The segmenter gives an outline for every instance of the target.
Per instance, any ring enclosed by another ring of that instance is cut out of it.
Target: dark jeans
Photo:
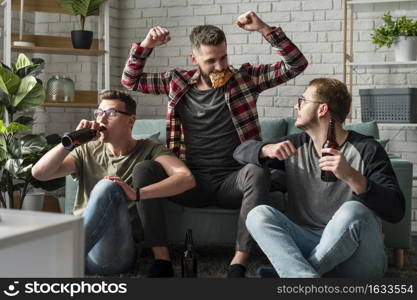
[[[149,199],[138,202],[138,211],[143,226],[144,240],[145,245],[152,247],[155,246],[167,246],[167,241],[165,219],[162,204],[167,199],[183,206],[190,207],[206,207],[212,205],[227,209],[240,209],[237,232],[236,250],[247,252],[251,250],[254,242],[247,229],[245,223],[247,215],[252,208],[264,203],[267,197],[270,187],[270,171],[266,168],[262,168],[252,164],[244,165],[241,169],[220,176],[208,173],[200,172],[194,174],[197,184],[194,188],[174,197],[169,197],[161,199]],[[160,164],[157,162],[148,160],[140,163],[135,166],[133,177],[133,184],[134,188],[140,188],[160,181],[168,177]]]

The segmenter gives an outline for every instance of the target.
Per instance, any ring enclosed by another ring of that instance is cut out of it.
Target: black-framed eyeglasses
[[[105,110],[100,109],[96,109],[94,112],[94,116],[97,120],[98,117],[103,117],[104,115],[107,117],[113,118],[117,116],[118,113],[130,116],[133,115],[127,112],[123,111],[122,111],[112,108],[109,109]]]
[[[302,102],[309,102],[321,104],[323,104],[326,102],[318,101],[307,100],[304,96],[300,96],[297,101],[297,104],[298,108],[301,108]]]

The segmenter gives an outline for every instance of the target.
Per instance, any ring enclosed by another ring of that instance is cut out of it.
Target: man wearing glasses
[[[32,175],[39,180],[48,180],[71,174],[79,182],[74,209],[74,215],[83,215],[84,219],[85,234],[86,272],[104,275],[114,274],[128,271],[134,267],[136,259],[136,251],[133,239],[128,208],[129,200],[144,201],[154,198],[173,196],[192,188],[195,184],[193,176],[184,163],[163,146],[148,139],[136,140],[132,138],[132,128],[136,119],[136,103],[129,95],[123,92],[112,90],[101,92],[99,108],[94,111],[95,121],[82,120],[76,129],[88,128],[97,130],[97,134],[94,140],[76,147],[71,146],[66,148],[61,144],[52,149],[41,158],[32,169]],[[135,171],[149,165],[151,161],[158,162],[161,168],[167,174],[166,178],[151,185],[142,187],[138,190],[132,187],[142,174]]]
[[[295,106],[297,117],[295,126],[303,130],[303,133],[291,135],[272,142],[248,141],[237,148],[234,154],[235,159],[242,163],[252,163],[285,171],[288,200],[288,207],[285,215],[276,209],[266,205],[258,206],[249,212],[246,222],[247,228],[272,263],[273,268],[262,268],[258,270],[259,276],[302,277],[319,277],[323,276],[342,277],[382,277],[386,268],[386,259],[382,234],[378,218],[391,222],[398,222],[403,218],[405,201],[388,157],[381,145],[372,138],[355,132],[343,130],[342,125],[350,110],[351,98],[345,85],[336,79],[320,78],[312,81]],[[325,142],[330,118],[335,119],[335,133],[339,149],[321,148]],[[332,171],[338,180],[334,182],[323,182],[320,175],[322,171]]]

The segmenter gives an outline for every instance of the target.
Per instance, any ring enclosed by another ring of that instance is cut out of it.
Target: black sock
[[[232,264],[234,265],[230,265],[227,273],[227,277],[230,278],[244,278],[245,276],[246,270],[245,266],[244,266],[240,264]]]
[[[147,277],[154,278],[161,278],[172,277],[174,276],[174,272],[171,261],[156,259],[155,259],[153,264],[150,269]]]

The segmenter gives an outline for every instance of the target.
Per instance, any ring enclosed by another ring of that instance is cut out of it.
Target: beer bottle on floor
[[[322,149],[327,148],[337,149],[339,146],[336,140],[335,126],[335,122],[333,117],[331,117],[329,122],[326,141],[325,142],[322,147]],[[337,178],[332,171],[323,171],[322,169],[321,174],[321,179],[326,182],[333,182],[337,181]],[[326,153],[322,153],[322,156],[327,156],[332,154]]]
[[[182,277],[197,277],[197,261],[195,252],[193,247],[192,230],[188,229],[186,233],[185,242],[185,249],[181,262]]]

